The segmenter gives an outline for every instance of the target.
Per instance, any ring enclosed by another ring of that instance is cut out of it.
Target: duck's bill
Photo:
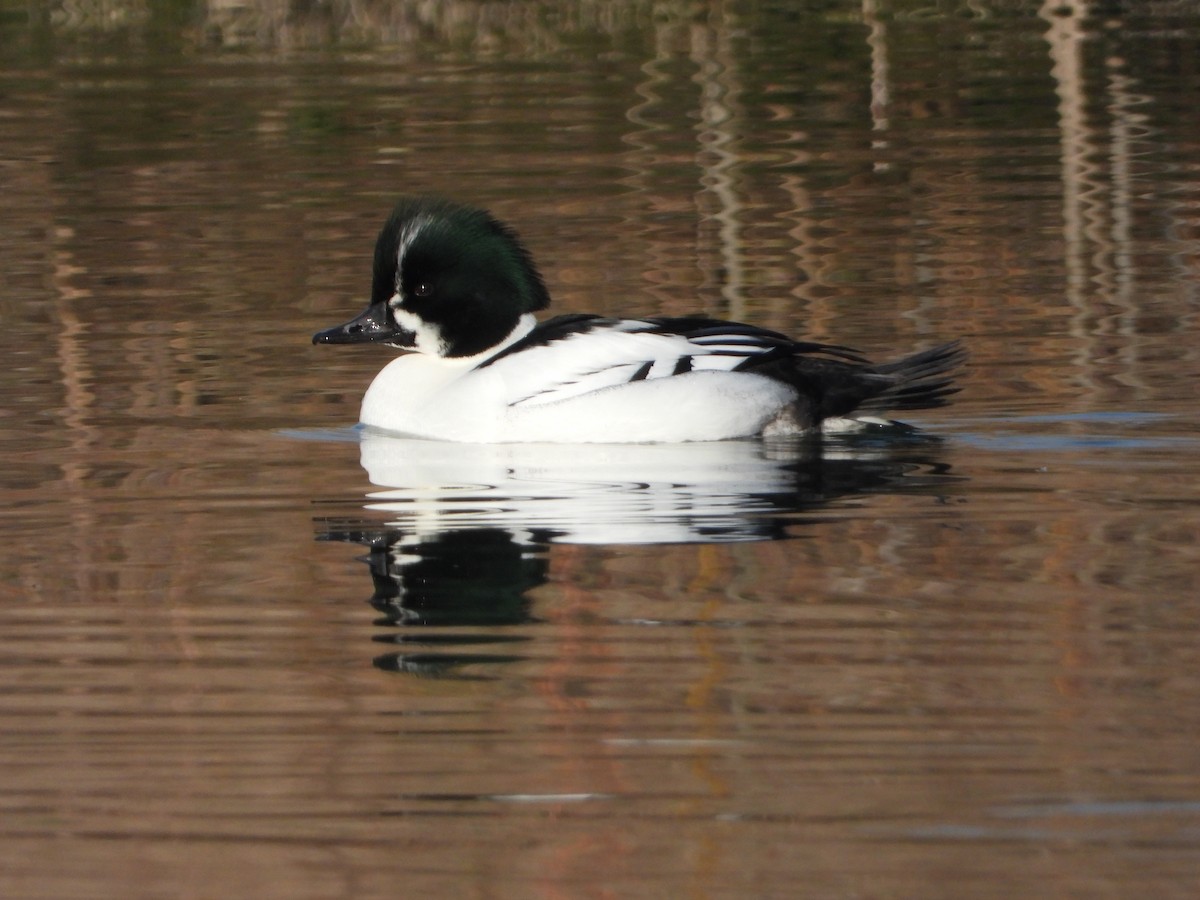
[[[346,323],[316,333],[313,337],[313,344],[385,343],[398,347],[412,347],[415,335],[399,327],[389,315],[386,303],[372,303],[360,314]]]

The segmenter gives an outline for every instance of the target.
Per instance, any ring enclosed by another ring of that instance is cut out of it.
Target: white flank
[[[612,327],[585,331],[505,356],[480,369],[479,365],[534,328],[534,316],[527,314],[502,344],[475,358],[447,359],[438,330],[411,313],[396,310],[397,323],[416,334],[416,347],[421,353],[399,357],[379,374],[364,398],[361,419],[367,425],[409,435],[478,443],[527,442],[654,442],[709,441],[757,434],[795,400],[794,388],[771,378],[731,369],[765,348],[724,343],[706,346],[680,335],[657,332],[643,322],[623,321]],[[688,360],[692,370],[674,374],[681,360]],[[714,348],[735,352],[714,355]]]

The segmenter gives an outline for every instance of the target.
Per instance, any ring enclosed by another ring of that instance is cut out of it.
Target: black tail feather
[[[889,379],[890,385],[879,393],[862,401],[855,412],[872,412],[926,409],[945,406],[949,397],[961,390],[953,385],[953,371],[964,364],[968,356],[960,341],[953,341],[917,353],[896,361],[875,366],[875,371]]]

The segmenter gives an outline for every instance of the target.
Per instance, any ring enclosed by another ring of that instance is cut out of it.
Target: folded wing
[[[566,315],[551,319],[483,365],[504,376],[510,406],[541,406],[631,382],[678,376],[693,372],[728,372],[758,368],[775,360],[794,360],[797,355],[813,354],[862,364],[862,357],[844,347],[794,341],[774,331],[701,317],[618,319],[587,315]]]

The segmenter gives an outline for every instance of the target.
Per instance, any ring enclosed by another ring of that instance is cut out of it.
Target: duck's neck
[[[512,330],[501,341],[478,354],[466,357],[458,357],[446,360],[469,368],[476,366],[501,353],[513,344],[525,337],[536,327],[537,321],[533,313],[523,313]]]
[[[486,354],[493,355],[502,351],[531,332],[538,323],[533,313],[523,313],[512,330],[503,341]]]

